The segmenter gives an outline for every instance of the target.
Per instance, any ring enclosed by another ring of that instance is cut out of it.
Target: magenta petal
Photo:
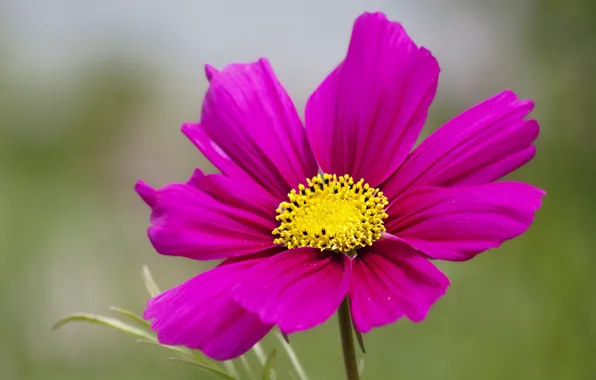
[[[533,101],[519,100],[512,91],[504,91],[454,118],[437,130],[412,152],[398,170],[383,186],[384,193],[391,201],[406,190],[422,186],[440,186],[471,185],[487,183],[500,178],[524,164],[534,156],[535,150],[531,143],[538,137],[539,127],[535,120],[523,120],[533,108]]]
[[[415,249],[400,241],[381,239],[371,247],[360,250],[352,265],[352,278],[349,294],[351,302],[351,311],[355,326],[361,332],[368,332],[371,328],[385,325],[393,322],[404,316],[415,322],[422,321],[426,316],[430,308],[445,293],[450,281],[429,260],[418,253]]]
[[[205,70],[205,74],[208,81],[211,81],[214,75],[218,74],[218,70],[216,69],[212,66],[208,64],[206,64],[204,68]]]
[[[154,189],[143,181],[138,181],[135,186],[135,190],[148,206],[153,207],[155,204],[157,197],[157,193],[155,189]]]
[[[326,321],[337,309],[347,293],[351,261],[346,255],[327,252],[322,252],[318,249],[307,247],[293,249],[261,261],[250,270],[243,275],[236,290],[235,299],[248,310],[260,316],[263,322],[277,324],[283,332],[290,333],[311,328]]]
[[[497,247],[503,242],[519,235],[526,231],[532,223],[535,213],[541,205],[541,197],[545,194],[542,190],[527,184],[514,182],[496,182],[477,186],[446,188],[429,187],[417,189],[398,199],[388,210],[389,217],[386,224],[387,231],[407,242],[431,258],[455,261],[467,260],[487,249]]]
[[[210,71],[211,78],[210,85],[204,100],[201,120],[200,124],[184,124],[183,130],[209,160],[227,176],[234,179],[245,177],[250,179],[282,201],[290,190],[310,177],[316,175],[318,168],[308,143],[305,131],[294,106],[286,92],[275,76],[267,60],[261,59],[256,63],[228,65],[216,74]]]
[[[140,181],[136,188],[139,193],[152,208],[151,220],[152,224],[148,231],[149,238],[158,252],[166,255],[183,256],[199,260],[209,260],[254,253],[273,245],[272,231],[276,226],[275,219],[271,215],[267,216],[265,212],[257,213],[247,206],[242,207],[234,197],[234,202],[225,203],[220,200],[227,197],[221,192],[217,199],[191,185],[183,184],[173,184],[156,191]]]
[[[197,188],[223,204],[239,208],[258,215],[268,220],[274,220],[276,215],[276,210],[279,204],[279,200],[275,199],[267,192],[250,181],[244,181],[240,179],[235,180],[221,174],[204,174],[200,169],[196,169],[187,183]]]
[[[344,62],[331,73],[309,99],[306,109],[306,125],[308,137],[316,157],[323,171],[340,175],[349,174],[358,179],[363,178],[372,186],[377,186],[398,168],[413,146],[425,121],[428,109],[435,95],[440,67],[428,50],[416,46],[400,24],[388,21],[384,15],[379,13],[373,14],[366,13],[356,20],[348,52]]]
[[[261,186],[256,182],[224,152],[222,148],[209,137],[204,127],[198,123],[184,123],[181,128],[182,131],[187,137],[202,153],[212,164],[228,177],[237,180],[241,180],[244,182],[254,182],[256,186]]]
[[[160,343],[168,345],[181,345],[200,350],[209,357],[218,360],[226,360],[242,355],[269,332],[273,325],[262,323],[259,317],[248,312],[231,299],[230,291],[241,274],[256,264],[259,260],[248,260],[220,266],[201,274],[186,282],[150,300],[144,315],[145,319],[154,319],[151,326],[156,332]]]

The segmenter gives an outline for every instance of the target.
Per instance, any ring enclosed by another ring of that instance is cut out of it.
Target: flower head
[[[345,297],[349,297],[355,327],[362,333],[405,317],[413,321],[422,321],[433,304],[444,294],[450,282],[430,260],[464,261],[523,233],[530,225],[545,192],[528,184],[496,181],[534,157],[538,123],[524,119],[533,108],[533,101],[519,100],[512,91],[503,92],[475,106],[445,124],[413,150],[438,85],[439,65],[429,51],[413,43],[400,24],[388,21],[383,14],[364,14],[356,20],[347,56],[312,94],[306,106],[304,126],[290,99],[265,59],[249,64],[232,64],[219,71],[207,65],[206,72],[210,85],[204,101],[200,123],[185,123],[181,130],[222,173],[205,175],[198,169],[187,183],[175,184],[156,190],[140,181],[135,189],[152,209],[149,237],[159,253],[201,260],[225,259],[220,265],[150,300],[145,314],[162,343],[197,348],[215,359],[228,359],[244,353],[276,325],[287,334],[318,326],[332,315]]]
[[[280,226],[273,230],[273,234],[280,236],[273,243],[284,245],[289,249],[300,247],[319,247],[321,251],[328,250],[345,253],[354,252],[358,249],[367,246],[372,246],[373,242],[379,239],[385,230],[383,220],[388,216],[384,210],[388,203],[386,197],[377,189],[372,188],[367,184],[363,184],[363,178],[356,183],[350,175],[341,176],[325,174],[307,180],[307,186],[300,184],[297,191],[293,188],[288,196],[290,202],[282,202],[277,210],[278,214],[276,218],[280,222]]]

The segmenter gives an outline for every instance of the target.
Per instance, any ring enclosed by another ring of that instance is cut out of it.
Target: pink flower
[[[444,294],[450,282],[430,260],[464,261],[523,233],[530,225],[545,192],[526,183],[494,182],[532,159],[539,126],[535,120],[523,120],[533,108],[533,101],[521,100],[507,90],[481,103],[446,123],[412,151],[437,88],[439,65],[429,51],[414,44],[400,24],[388,21],[383,14],[366,14],[356,20],[347,56],[310,97],[305,112],[305,127],[290,99],[265,59],[249,64],[232,64],[218,71],[208,65],[206,71],[210,84],[204,102],[200,123],[186,123],[181,130],[222,173],[205,175],[197,169],[188,183],[169,185],[157,191],[140,181],[135,189],[152,209],[149,237],[158,253],[200,260],[225,259],[220,265],[150,300],[145,314],[162,343],[199,349],[212,358],[222,360],[239,356],[257,342],[275,325],[288,334],[314,327],[329,319],[347,295],[356,328],[362,332],[406,318],[422,322],[432,305]]]

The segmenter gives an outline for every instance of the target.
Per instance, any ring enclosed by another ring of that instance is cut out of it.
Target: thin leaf
[[[227,373],[236,379],[239,379],[239,377],[238,373],[234,364],[231,360],[222,361]]]
[[[119,308],[114,306],[110,306],[109,309],[117,312],[121,314],[134,321],[145,328],[151,329],[150,324],[149,322],[145,320],[141,317],[127,310]]]
[[[57,329],[70,322],[84,322],[102,325],[137,337],[145,340],[156,341],[156,338],[150,333],[132,326],[117,319],[103,316],[83,313],[69,315],[61,319],[54,325],[52,329]]]
[[[280,341],[281,344],[284,348],[300,380],[308,380],[308,377],[305,372],[300,362],[299,361],[297,356],[293,349],[286,341],[283,337],[282,334],[276,331],[275,334]]]
[[[265,380],[272,380],[276,379],[276,375],[273,366],[276,356],[276,351],[277,350],[273,349],[267,359],[264,366],[262,379]]]
[[[221,378],[228,380],[238,380],[221,370],[222,369],[212,367],[198,362],[193,360],[180,358],[167,358],[170,360],[183,363],[194,365],[202,369],[211,374],[219,376]]]
[[[289,336],[286,333],[282,332],[281,333],[283,337],[286,342],[286,343],[290,344]]]
[[[355,334],[360,348],[363,353],[366,353],[364,343],[363,337],[361,333],[354,327],[353,330]]]
[[[365,360],[364,358],[361,358],[358,363],[358,373],[361,377],[364,368]]]
[[[254,373],[251,368],[249,363],[248,360],[245,355],[241,355],[240,358],[240,360],[244,367],[250,379],[255,380],[256,378]]]
[[[196,350],[192,350],[182,346],[173,346],[160,344],[158,341],[151,341],[140,339],[136,342],[156,345],[168,349],[181,355],[184,357],[194,361],[197,361],[205,365],[214,367],[218,367],[218,363],[204,356],[200,351]]]
[[[195,360],[197,359],[193,353],[193,352],[183,347],[177,346],[172,346],[160,344],[159,342],[155,341],[142,339],[138,339],[136,343],[140,343],[154,345],[170,350],[187,358],[191,360]],[[204,363],[202,364],[206,364],[208,363]]]
[[[352,326],[352,330],[353,330],[355,334],[360,348],[363,353],[366,353],[365,348],[363,337],[361,332],[355,326],[353,318],[351,316]],[[348,298],[348,302],[351,310],[351,302]]]
[[[148,292],[151,297],[155,297],[161,293],[153,278],[153,277],[148,267],[149,266],[144,265],[142,268],[142,276],[144,284]]]
[[[267,358],[265,353],[259,341],[253,347],[252,349],[261,365],[264,366],[266,362]]]

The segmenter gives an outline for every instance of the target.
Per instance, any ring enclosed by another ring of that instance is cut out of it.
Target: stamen
[[[349,175],[340,176],[325,174],[307,180],[307,186],[300,184],[297,192],[294,188],[288,195],[289,202],[282,202],[276,210],[278,214],[276,219],[281,222],[279,227],[273,230],[273,234],[278,236],[274,242],[290,248],[303,247],[313,247],[347,253],[371,244],[378,239],[385,230],[383,219],[387,217],[385,210],[388,202],[383,193],[376,188],[372,188],[361,179],[357,182]]]

